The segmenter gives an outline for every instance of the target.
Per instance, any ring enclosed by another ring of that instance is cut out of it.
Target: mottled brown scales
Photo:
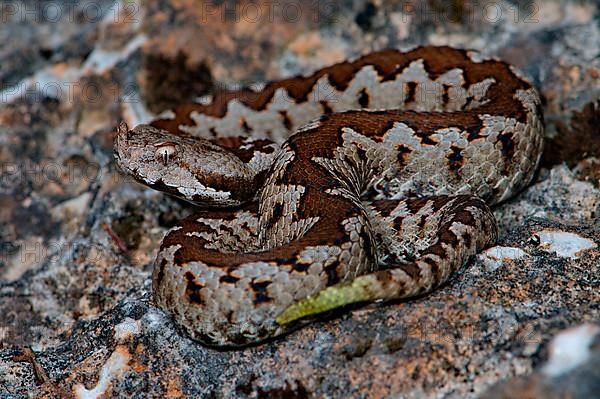
[[[115,144],[115,157],[120,168],[142,183],[209,208],[183,220],[165,236],[159,251],[153,277],[154,300],[193,338],[212,345],[238,346],[256,342],[288,331],[294,321],[355,302],[397,299],[427,293],[444,282],[476,252],[497,240],[497,226],[488,205],[505,200],[530,183],[542,149],[543,121],[538,94],[503,61],[479,59],[476,53],[444,47],[420,47],[405,53],[394,50],[376,52],[319,70],[310,75],[271,82],[260,91],[245,90],[217,93],[209,104],[188,104],[175,108],[172,118],[153,121],[151,125],[119,130]],[[432,105],[418,94],[434,86],[439,94]],[[167,150],[156,154],[158,138],[172,142]],[[320,99],[315,94],[327,89],[328,100]],[[222,126],[230,126],[237,131],[224,132]],[[385,110],[392,100],[399,106]],[[376,111],[351,109],[357,105]],[[498,171],[498,160],[506,166]]]

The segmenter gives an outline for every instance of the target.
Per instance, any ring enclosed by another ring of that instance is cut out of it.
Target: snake
[[[326,316],[366,303],[407,299],[429,293],[447,281],[477,253],[496,242],[499,232],[491,207],[516,195],[532,181],[543,148],[544,122],[539,93],[514,66],[476,51],[446,47],[420,46],[407,51],[392,49],[377,51],[302,75],[214,94],[163,112],[150,122],[130,128],[123,122],[117,129],[113,150],[118,168],[139,183],[197,205],[199,210],[177,222],[164,236],[155,260],[152,278],[153,301],[191,338],[208,346],[239,347],[264,342]]]

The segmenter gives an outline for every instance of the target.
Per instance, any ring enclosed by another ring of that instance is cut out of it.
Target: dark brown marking
[[[168,262],[165,258],[162,258],[160,264],[158,265],[158,269],[157,276],[154,283],[157,287],[161,285],[161,283],[164,277],[164,271],[166,266]]]
[[[213,143],[223,147],[232,152],[244,162],[247,163],[253,158],[256,151],[268,154],[273,153],[276,147],[273,141],[266,139],[260,139],[256,140],[248,139],[248,137],[234,136],[225,136],[209,140]]]
[[[250,143],[253,151],[259,151],[264,153],[269,154],[274,152],[276,147],[274,146],[272,141],[271,140],[263,139],[258,139],[260,140],[255,140]]]
[[[324,267],[324,271],[326,272],[327,276],[327,286],[331,286],[334,285],[340,281],[340,277],[337,269],[339,265],[339,261],[335,261],[331,263],[331,264]]]
[[[394,229],[397,231],[401,231],[402,227],[402,222],[403,224],[404,217],[395,217],[393,221],[394,225]]]
[[[463,212],[458,212],[455,216],[454,221],[470,226],[476,226],[476,221],[473,216],[470,212],[462,211]],[[451,233],[453,237],[456,234],[452,233]],[[467,206],[468,205],[464,205],[463,208]]]
[[[421,208],[427,204],[427,203],[431,198],[432,197],[429,197],[425,198],[416,198],[407,200],[406,203],[408,209],[411,214],[416,214]]]
[[[466,99],[465,105],[463,107],[464,109],[468,109],[471,105],[471,104],[474,99],[474,97],[472,96],[467,96]]]
[[[361,232],[361,233],[363,240],[363,247],[364,251],[368,254],[369,257],[374,257],[376,253],[376,248],[373,247],[373,244],[370,238],[370,235],[368,231],[366,231],[367,227],[365,226],[364,226]]]
[[[194,304],[200,305],[204,305],[205,303],[203,299],[201,293],[201,289],[205,286],[202,284],[194,282],[196,277],[192,272],[187,271],[189,272],[185,272],[184,276],[187,281],[186,286],[185,294],[189,301]]]
[[[442,259],[446,259],[448,254],[447,253],[447,252],[442,245],[441,245],[443,241],[440,240],[439,242],[429,247],[424,251],[423,255],[426,254],[436,255]]]
[[[368,108],[370,102],[370,98],[366,88],[364,88],[360,91],[359,95],[358,102],[360,106],[364,108]]]
[[[390,215],[393,210],[397,207],[399,202],[401,202],[401,200],[380,200],[376,201],[372,201],[371,206],[377,210],[383,217],[386,217]]]
[[[419,210],[430,202],[433,212],[437,212],[444,206],[448,203],[448,196],[442,195],[437,196],[431,196],[419,198],[413,198],[406,200],[407,208],[413,214],[419,213]]]
[[[406,273],[407,273],[412,280],[419,281],[420,279],[420,269],[419,267],[416,263],[412,262],[405,265],[398,265],[400,269],[401,269]]]
[[[505,159],[509,160],[513,157],[515,149],[515,145],[513,135],[512,133],[505,133],[498,136],[498,140],[500,141],[502,148],[502,154],[504,155]]]
[[[245,118],[241,118],[240,121],[240,126],[242,127],[243,131],[249,134],[252,130],[248,124],[246,119]]]
[[[404,103],[410,103],[415,101],[416,97],[416,91],[417,83],[415,82],[406,82],[405,85],[405,93],[406,91],[405,99]]]
[[[447,157],[448,161],[449,169],[454,172],[458,172],[458,171],[464,164],[464,159],[461,153],[462,149],[453,145],[450,148],[451,152]]]
[[[322,111],[324,115],[332,114],[333,112],[332,108],[331,108],[326,100],[322,100],[319,102],[322,108]]]
[[[292,127],[292,122],[286,110],[280,110],[279,112],[282,118],[283,124],[285,128],[289,131],[291,131]]]
[[[473,238],[471,234],[467,231],[466,231],[464,232],[463,232],[462,236],[465,243],[470,246],[473,240]]]
[[[435,260],[425,257],[421,257],[420,260],[425,263],[428,264],[431,270],[431,274],[432,274],[434,278],[434,285],[436,285],[440,282],[441,278],[439,265]]]
[[[362,148],[357,146],[356,149],[356,154],[358,158],[362,161],[367,161],[368,157],[367,156],[366,150],[365,150]],[[353,160],[349,159],[347,160],[350,162],[354,162]]]
[[[278,203],[273,206],[272,211],[272,216],[263,227],[268,229],[269,228],[273,227],[279,220],[283,214],[284,206],[285,205],[281,204]]]
[[[253,302],[255,305],[258,304],[271,302],[272,298],[268,296],[267,288],[271,283],[271,281],[264,281],[260,282],[254,282],[250,283],[250,287],[251,287],[254,293],[254,298]]]
[[[508,175],[511,173],[511,169],[513,165],[512,158],[515,152],[515,144],[514,139],[512,133],[506,133],[498,136],[498,140],[501,144],[501,150],[504,157],[503,162],[503,166],[501,172],[504,175]]]
[[[402,167],[406,166],[409,160],[409,157],[412,152],[412,149],[404,144],[400,144],[396,147],[397,155],[397,160],[398,164]]]
[[[414,133],[420,140],[421,144],[426,145],[435,145],[439,143],[430,137],[432,134],[432,132],[422,132],[418,131]]]
[[[368,131],[361,132],[371,138],[374,142],[379,143],[383,142],[384,136],[392,129],[393,129],[397,121],[393,119],[390,119],[379,129],[374,134]],[[378,112],[370,112],[370,114],[378,114]]]
[[[234,312],[231,310],[226,313],[226,317],[229,323],[234,323],[234,318],[233,320]]]
[[[448,104],[449,100],[449,90],[451,87],[450,85],[444,84],[443,85],[442,103],[444,107]]]
[[[428,215],[421,215],[421,216],[418,222],[417,223],[418,227],[422,230],[424,227],[427,221],[428,217]]]
[[[293,270],[298,272],[303,273],[307,272],[309,268],[311,265],[311,263],[306,263],[294,262],[292,268]]]
[[[399,286],[397,290],[399,298],[404,290],[404,284],[402,281],[398,280],[391,274],[389,270],[381,270],[383,271],[375,272],[374,274],[377,280],[382,287],[385,288],[392,284],[398,285]]]
[[[467,140],[470,142],[472,142],[476,140],[484,138],[485,137],[480,135],[480,130],[470,130],[468,133]]]
[[[224,275],[220,277],[219,281],[223,283],[227,283],[234,284],[239,281],[239,278],[235,277],[231,275]]]

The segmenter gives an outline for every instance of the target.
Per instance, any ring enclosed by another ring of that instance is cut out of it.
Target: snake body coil
[[[544,119],[536,90],[504,62],[482,58],[477,53],[445,47],[421,47],[405,53],[389,49],[319,70],[312,75],[271,82],[261,89],[220,93],[208,104],[188,104],[175,109],[162,119],[130,129],[120,127],[114,151],[120,168],[140,182],[208,208],[183,220],[164,237],[155,264],[153,284],[155,300],[190,336],[207,344],[235,346],[256,342],[286,331],[300,319],[351,303],[412,297],[433,290],[482,248],[496,242],[497,226],[488,206],[511,197],[530,182],[541,155]]]

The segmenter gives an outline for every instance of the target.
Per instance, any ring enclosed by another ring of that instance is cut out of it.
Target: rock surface
[[[440,398],[599,397],[600,255],[600,10],[594,1],[485,2],[441,1],[252,2],[175,0],[43,2],[18,1],[1,4],[0,101],[0,398],[52,397],[365,397]],[[180,334],[164,314],[151,305],[151,265],[162,235],[179,218],[194,210],[185,204],[139,186],[119,175],[112,160],[112,140],[117,122],[124,119],[130,126],[147,120],[166,107],[227,87],[301,73],[375,49],[390,47],[406,48],[420,44],[443,44],[474,48],[512,62],[530,76],[544,98],[548,140],[543,165],[534,183],[518,197],[494,209],[503,232],[497,247],[471,261],[452,281],[425,298],[391,304],[372,305],[341,313],[267,344],[238,351],[218,351],[203,347]],[[555,368],[557,347],[573,341],[564,336],[574,334],[586,343],[573,367]]]

